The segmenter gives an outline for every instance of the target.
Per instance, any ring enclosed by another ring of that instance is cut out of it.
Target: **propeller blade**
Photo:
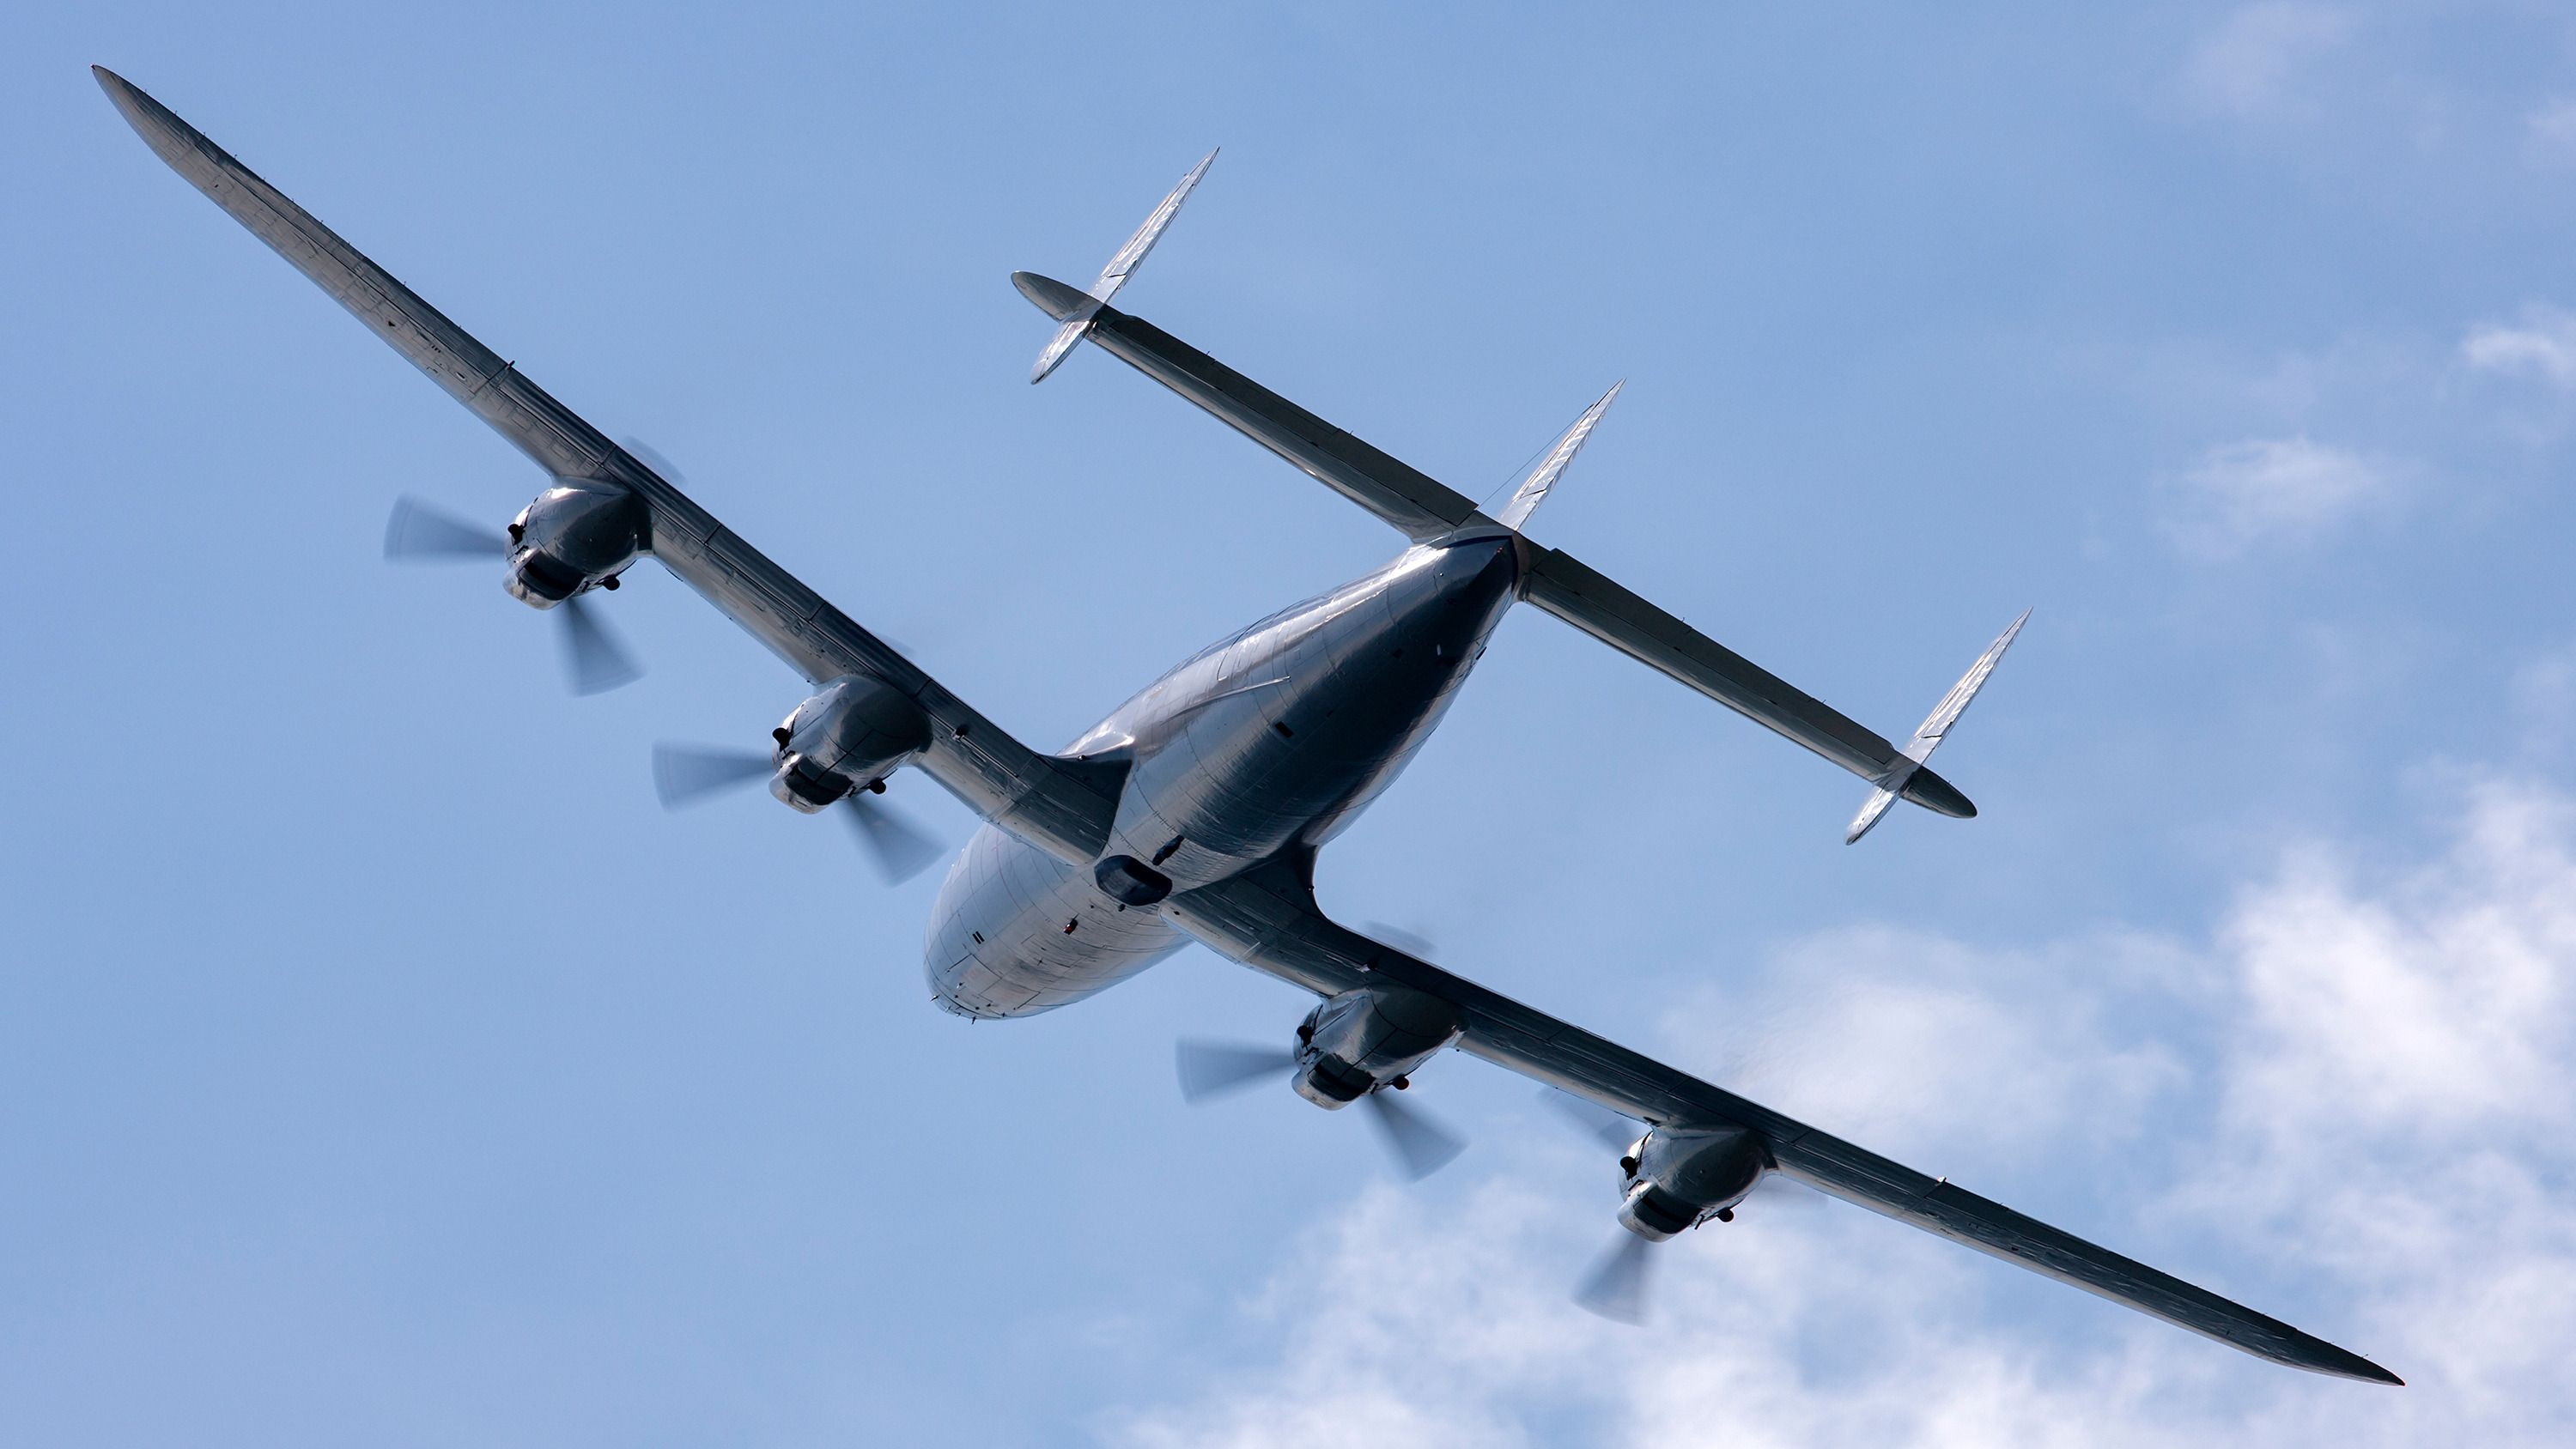
[[[504,557],[509,549],[503,534],[455,517],[406,495],[397,498],[388,521],[384,545],[385,557],[399,562]]]
[[[1295,1053],[1287,1049],[1184,1038],[1176,1044],[1176,1069],[1183,1100],[1193,1105],[1252,1086],[1265,1077],[1283,1075],[1295,1066]]]
[[[1763,1173],[1747,1199],[1762,1215],[1785,1210],[1802,1215],[1823,1209],[1831,1202],[1829,1195],[1810,1185],[1776,1171]]]
[[[639,679],[643,671],[590,608],[585,598],[578,595],[564,601],[556,610],[565,623],[561,634],[571,686],[577,695],[590,695],[612,690]]]
[[[658,798],[666,810],[696,803],[710,794],[745,785],[773,772],[773,759],[766,753],[663,743],[653,746],[653,775]]]
[[[1622,1152],[1644,1132],[1643,1126],[1635,1121],[1592,1102],[1550,1086],[1541,1090],[1541,1100],[1560,1113],[1582,1133],[1616,1152]]]
[[[1649,1253],[1654,1246],[1641,1236],[1622,1231],[1619,1240],[1600,1256],[1577,1289],[1573,1299],[1579,1306],[1608,1320],[1641,1327],[1647,1320],[1649,1267]]]
[[[1426,962],[1432,961],[1436,955],[1434,943],[1426,936],[1383,922],[1365,921],[1361,924],[1372,938],[1382,943],[1396,948]]]
[[[1447,1164],[1463,1151],[1466,1142],[1419,1110],[1395,1100],[1391,1089],[1374,1090],[1363,1099],[1403,1171],[1413,1180],[1421,1180]]]
[[[870,791],[858,791],[848,798],[845,818],[851,822],[854,832],[887,884],[899,884],[919,874],[944,853],[942,842],[909,821],[901,812],[874,799]]]
[[[684,490],[689,487],[688,481],[681,471],[666,458],[639,438],[630,436],[620,439],[620,445],[631,455],[673,486]]]

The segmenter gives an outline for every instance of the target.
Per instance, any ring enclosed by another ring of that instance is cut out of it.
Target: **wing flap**
[[[1187,933],[1233,959],[1326,996],[1384,979],[1444,999],[1459,1007],[1467,1023],[1460,1049],[1628,1116],[1657,1126],[1742,1126],[1762,1134],[1780,1171],[1823,1191],[2266,1359],[2320,1373],[2382,1383],[2403,1382],[2374,1363],[2281,1322],[1948,1183],[1920,1173],[1522,1004],[1328,920],[1315,904],[1303,862],[1286,862],[1172,897],[1164,909]]]
[[[109,71],[93,67],[100,85],[136,131],[162,159],[553,477],[617,482],[643,498],[650,509],[653,557],[812,682],[854,673],[883,680],[914,698],[934,722],[933,740],[919,761],[923,769],[980,814],[1063,858],[1088,864],[1103,849],[1115,812],[1120,766],[1042,755],[1016,740],[722,524],[651,468],[623,449],[152,97]]]

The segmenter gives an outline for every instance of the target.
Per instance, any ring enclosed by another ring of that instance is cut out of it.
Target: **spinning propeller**
[[[1621,1228],[1614,1241],[1597,1256],[1571,1295],[1578,1305],[1603,1318],[1639,1327],[1649,1321],[1655,1242]],[[1623,1157],[1646,1130],[1645,1125],[1569,1093],[1549,1087],[1542,1092],[1542,1100],[1560,1112],[1578,1131]],[[1765,1211],[1782,1208],[1809,1209],[1823,1201],[1817,1191],[1771,1172],[1762,1175],[1747,1200],[1759,1196]]]
[[[395,562],[450,562],[505,559],[511,545],[501,533],[461,520],[406,495],[397,499],[385,535],[385,556]],[[576,694],[587,695],[614,689],[638,679],[643,671],[591,610],[582,594],[564,600],[554,611],[563,621],[561,636],[570,685]]]
[[[665,809],[677,810],[727,790],[746,786],[772,774],[777,764],[771,755],[756,751],[663,743],[654,746],[653,769],[657,794]],[[944,852],[938,840],[877,798],[878,791],[858,790],[845,799],[840,813],[887,884],[901,883],[920,873]]]
[[[1190,1105],[1200,1105],[1254,1086],[1265,1079],[1283,1077],[1297,1069],[1297,1054],[1285,1048],[1185,1038],[1176,1044],[1176,1068],[1183,1097]],[[1366,1093],[1360,1098],[1401,1170],[1411,1180],[1420,1180],[1453,1160],[1465,1147],[1464,1140],[1418,1109],[1404,1104],[1392,1094],[1400,1089],[1389,1082]]]

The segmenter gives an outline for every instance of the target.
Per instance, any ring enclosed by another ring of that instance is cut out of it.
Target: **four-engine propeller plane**
[[[1617,394],[1602,397],[1492,512],[1111,304],[1209,166],[1202,160],[1085,290],[1025,272],[1013,282],[1059,325],[1031,375],[1040,381],[1086,340],[1183,396],[1404,533],[1404,551],[1369,575],[1261,621],[1183,662],[1057,754],[1025,746],[697,506],[661,468],[602,434],[144,92],[99,69],[106,94],[159,156],[543,469],[551,483],[499,536],[406,506],[388,542],[413,552],[496,556],[513,596],[566,614],[579,687],[611,686],[633,672],[585,607],[641,557],[655,559],[818,687],[774,733],[774,748],[743,760],[670,751],[661,762],[666,798],[761,774],[798,810],[850,807],[896,870],[909,858],[898,829],[859,809],[906,765],[932,777],[985,820],[949,871],[926,940],[926,972],[937,1003],[969,1018],[1025,1017],[1091,996],[1193,942],[1311,992],[1319,1002],[1276,1052],[1183,1051],[1185,1086],[1210,1088],[1276,1071],[1318,1107],[1371,1103],[1416,1168],[1437,1165],[1455,1146],[1388,1096],[1451,1047],[1525,1074],[1602,1113],[1624,1186],[1618,1221],[1633,1235],[1608,1276],[1632,1275],[1645,1245],[1721,1220],[1775,1173],[2274,1361],[2327,1374],[2397,1384],[2376,1364],[2257,1312],[1882,1157],[1502,996],[1326,916],[1311,889],[1315,854],[1389,785],[1436,727],[1511,605],[1527,602],[1849,770],[1870,787],[1846,838],[1857,841],[1900,799],[1958,818],[1975,807],[1927,764],[2022,626],[2017,619],[1899,747],[1524,530]]]

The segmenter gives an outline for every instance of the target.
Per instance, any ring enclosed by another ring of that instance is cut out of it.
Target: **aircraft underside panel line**
[[[929,716],[935,731],[919,765],[977,812],[1064,859],[1087,863],[1100,852],[1116,813],[1118,766],[1046,757],[1017,741],[720,523],[714,517],[173,112],[122,78],[94,67],[102,88],[154,153],[553,477],[619,483],[648,504],[652,556],[813,683],[852,674],[877,678],[911,696]]]
[[[2367,1360],[2281,1322],[1940,1180],[1912,1170],[1331,922],[1314,903],[1306,872],[1289,860],[1173,897],[1166,912],[1182,929],[1227,956],[1327,996],[1382,980],[1425,993],[1458,1006],[1466,1023],[1460,1049],[1645,1123],[1682,1128],[1741,1126],[1761,1134],[1778,1170],[1818,1189],[2275,1362],[2316,1372],[2383,1383],[2400,1381]]]

